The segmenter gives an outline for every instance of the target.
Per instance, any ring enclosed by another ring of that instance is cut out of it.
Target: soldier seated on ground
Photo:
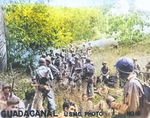
[[[136,76],[140,76],[140,79],[144,80],[143,79],[143,73],[141,73],[141,69],[139,65],[138,63],[137,65],[137,59],[135,58],[133,59],[134,65],[134,72],[138,75]]]
[[[110,73],[110,69],[106,66],[106,62],[104,60],[102,63],[103,67],[101,69],[101,73],[100,78],[99,78],[101,82],[105,82],[103,83],[107,84],[107,81],[110,75],[109,75]]]
[[[63,110],[58,116],[58,118],[67,118],[65,117],[69,118],[69,112],[78,112],[78,108],[76,104],[74,102],[66,101],[65,101],[63,105]],[[68,116],[64,116],[65,111],[66,112],[68,112]],[[72,115],[71,118],[74,118]]]

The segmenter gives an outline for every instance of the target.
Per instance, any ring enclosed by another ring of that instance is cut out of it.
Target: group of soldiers
[[[22,110],[26,109],[30,111],[31,110],[40,110],[38,111],[44,110],[43,103],[46,97],[48,101],[47,109],[53,114],[56,109],[56,106],[54,98],[54,94],[55,88],[57,84],[71,86],[72,88],[76,86],[81,87],[82,94],[83,100],[87,101],[87,100],[94,97],[94,90],[93,86],[96,85],[97,78],[94,74],[95,71],[94,64],[87,56],[91,54],[92,49],[91,47],[87,48],[83,45],[83,49],[72,49],[72,45],[68,50],[62,49],[60,53],[55,53],[55,56],[52,49],[49,54],[42,54],[39,60],[39,67],[36,69],[35,76],[33,76],[31,85],[36,91],[35,95],[31,94],[26,94],[26,100],[22,101],[10,91],[11,87],[6,84],[4,84],[0,93],[0,110],[13,110],[17,109]],[[125,79],[124,91],[124,95],[123,104],[116,103],[114,98],[111,96],[109,96],[105,99],[110,108],[118,110],[121,116],[119,117],[123,117],[122,113],[123,114],[127,114],[127,112],[139,112],[140,114],[136,118],[140,117],[145,118],[150,117],[150,112],[149,107],[150,99],[149,88],[144,82],[137,78],[137,75],[140,75],[139,65],[136,63],[137,59],[133,59],[124,57],[118,60],[115,64],[119,78]],[[57,117],[61,118],[65,117],[64,114],[65,111],[72,112],[77,112],[78,110],[77,105],[73,102],[65,101],[63,105],[63,112]],[[101,69],[101,73],[99,77],[98,77],[100,81],[106,83],[110,75],[110,69],[106,65],[106,61],[102,62],[103,67]],[[100,108],[104,102],[100,101],[95,107],[90,100],[88,103],[93,105],[91,109],[94,108]],[[146,66],[148,72],[150,69],[150,63],[149,62]],[[104,86],[102,90],[105,90]],[[90,53],[88,52],[90,49]]]

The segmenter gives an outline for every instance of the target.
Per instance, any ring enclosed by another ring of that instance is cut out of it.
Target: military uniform
[[[44,98],[47,97],[48,101],[49,107],[48,109],[52,111],[56,110],[56,107],[54,99],[54,93],[52,88],[51,87],[50,79],[52,80],[53,80],[53,76],[51,71],[48,67],[42,66],[40,66],[36,71],[36,79],[37,83],[41,84],[39,85],[35,95],[34,108],[40,110],[44,110],[43,106],[42,106]],[[50,80],[45,81],[43,77],[46,77],[44,78],[48,79]],[[45,88],[41,87],[43,86],[47,87]],[[36,106],[36,102],[38,103]]]
[[[133,72],[127,79],[127,81],[124,87],[124,97],[123,104],[121,104],[113,102],[110,104],[111,108],[118,110],[120,114],[126,114],[128,112],[136,112],[136,111],[140,112],[140,116],[128,116],[125,118],[149,118],[150,116],[150,105],[146,103],[144,96],[144,92],[141,84],[139,81],[141,81],[137,79],[135,74]]]
[[[87,95],[88,97],[92,97],[94,94],[93,83],[93,79],[92,75],[88,75],[84,73],[84,69],[85,71],[86,69],[89,65],[92,65],[90,63],[86,63],[83,67],[83,74],[82,85],[83,91],[83,95]]]

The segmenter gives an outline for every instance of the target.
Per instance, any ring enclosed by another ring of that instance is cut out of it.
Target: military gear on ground
[[[106,86],[104,86],[100,88],[96,91],[98,91],[100,95],[104,95],[108,94],[108,90]]]
[[[124,58],[121,58],[117,61],[115,65],[116,65],[117,70],[122,72],[128,74],[132,73],[134,69],[134,64],[132,59],[127,57],[122,57]]]
[[[6,87],[7,88],[11,89],[11,86],[8,84],[4,84],[2,85],[2,89],[3,91]]]

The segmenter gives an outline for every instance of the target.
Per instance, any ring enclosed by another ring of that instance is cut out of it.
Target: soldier
[[[63,111],[58,115],[58,118],[66,118],[67,117],[67,118],[75,118],[73,116],[69,117],[69,113],[71,113],[71,112],[78,112],[78,108],[77,105],[74,102],[66,101],[63,103]],[[66,114],[65,114],[66,113]],[[66,116],[65,116],[66,115]]]
[[[54,57],[54,54],[52,49],[50,49],[50,57]]]
[[[39,65],[40,65],[36,71],[36,80],[39,85],[38,84],[38,89],[35,97],[37,100],[37,107],[36,109],[40,110],[44,110],[43,105],[42,107],[43,101],[45,98],[46,96],[48,100],[48,110],[53,111],[57,110],[56,109],[56,107],[54,99],[54,94],[51,84],[51,80],[53,80],[53,76],[50,69],[47,67],[46,66],[46,60],[44,58],[40,58],[39,61]]]
[[[135,58],[133,59],[134,65],[134,71],[137,75],[137,76],[141,77],[139,78],[143,80],[143,72],[142,74],[141,69],[139,65],[138,63],[137,65],[137,59]]]
[[[150,77],[150,63],[149,61],[145,67],[146,67],[146,79],[147,81]]]
[[[106,65],[106,62],[104,60],[102,63],[103,67],[101,69],[100,81],[102,82],[103,81],[106,85],[107,83],[107,81],[110,75],[109,76],[110,70]]]
[[[91,43],[88,43],[89,45],[87,49],[87,52],[88,56],[92,54],[92,48]]]
[[[11,92],[11,86],[7,84],[3,84],[2,87],[2,91],[0,91],[0,110],[4,110],[2,109],[6,108],[6,104],[9,99],[11,98],[15,98],[20,99],[12,93]]]
[[[56,66],[59,71],[60,75],[60,79],[62,79],[62,63],[61,58],[59,54],[60,53],[55,53],[56,57],[54,61],[54,65]]]
[[[81,68],[81,62],[80,64],[78,56],[75,56],[75,64],[73,68],[72,74],[73,74],[75,69],[77,68]]]
[[[85,95],[89,97],[93,97],[94,95],[93,82],[93,78],[92,77],[94,74],[95,69],[94,68],[91,64],[91,59],[87,58],[86,60],[86,64],[84,64],[83,69],[83,81],[82,85],[83,91],[83,95]]]
[[[72,55],[70,59],[69,60],[69,66],[70,74],[72,74],[73,66],[75,63],[75,53],[72,53]]]
[[[62,58],[62,62],[66,61],[66,55],[64,47],[61,51],[60,56]]]
[[[135,73],[133,72],[134,70],[134,64],[132,59],[127,57],[123,57],[118,60],[115,65],[117,70],[118,70],[119,76],[120,77],[126,80],[126,83],[124,87],[124,95],[123,104],[116,103],[114,98],[112,96],[108,96],[106,99],[107,104],[111,107],[110,108],[118,110],[120,114],[126,114],[130,112],[131,114],[131,111],[133,115],[129,116],[129,115],[126,117],[131,118],[149,118],[150,116],[150,111],[149,98],[147,98],[147,96],[149,93],[148,91],[144,89],[142,89],[146,87],[146,86],[142,81],[137,78]],[[118,117],[122,117],[121,115]]]
[[[46,56],[46,54],[44,52],[41,57],[41,58],[45,58]]]
[[[86,52],[83,52],[83,55],[81,56],[82,64],[83,66],[86,62],[86,58],[87,58]]]

